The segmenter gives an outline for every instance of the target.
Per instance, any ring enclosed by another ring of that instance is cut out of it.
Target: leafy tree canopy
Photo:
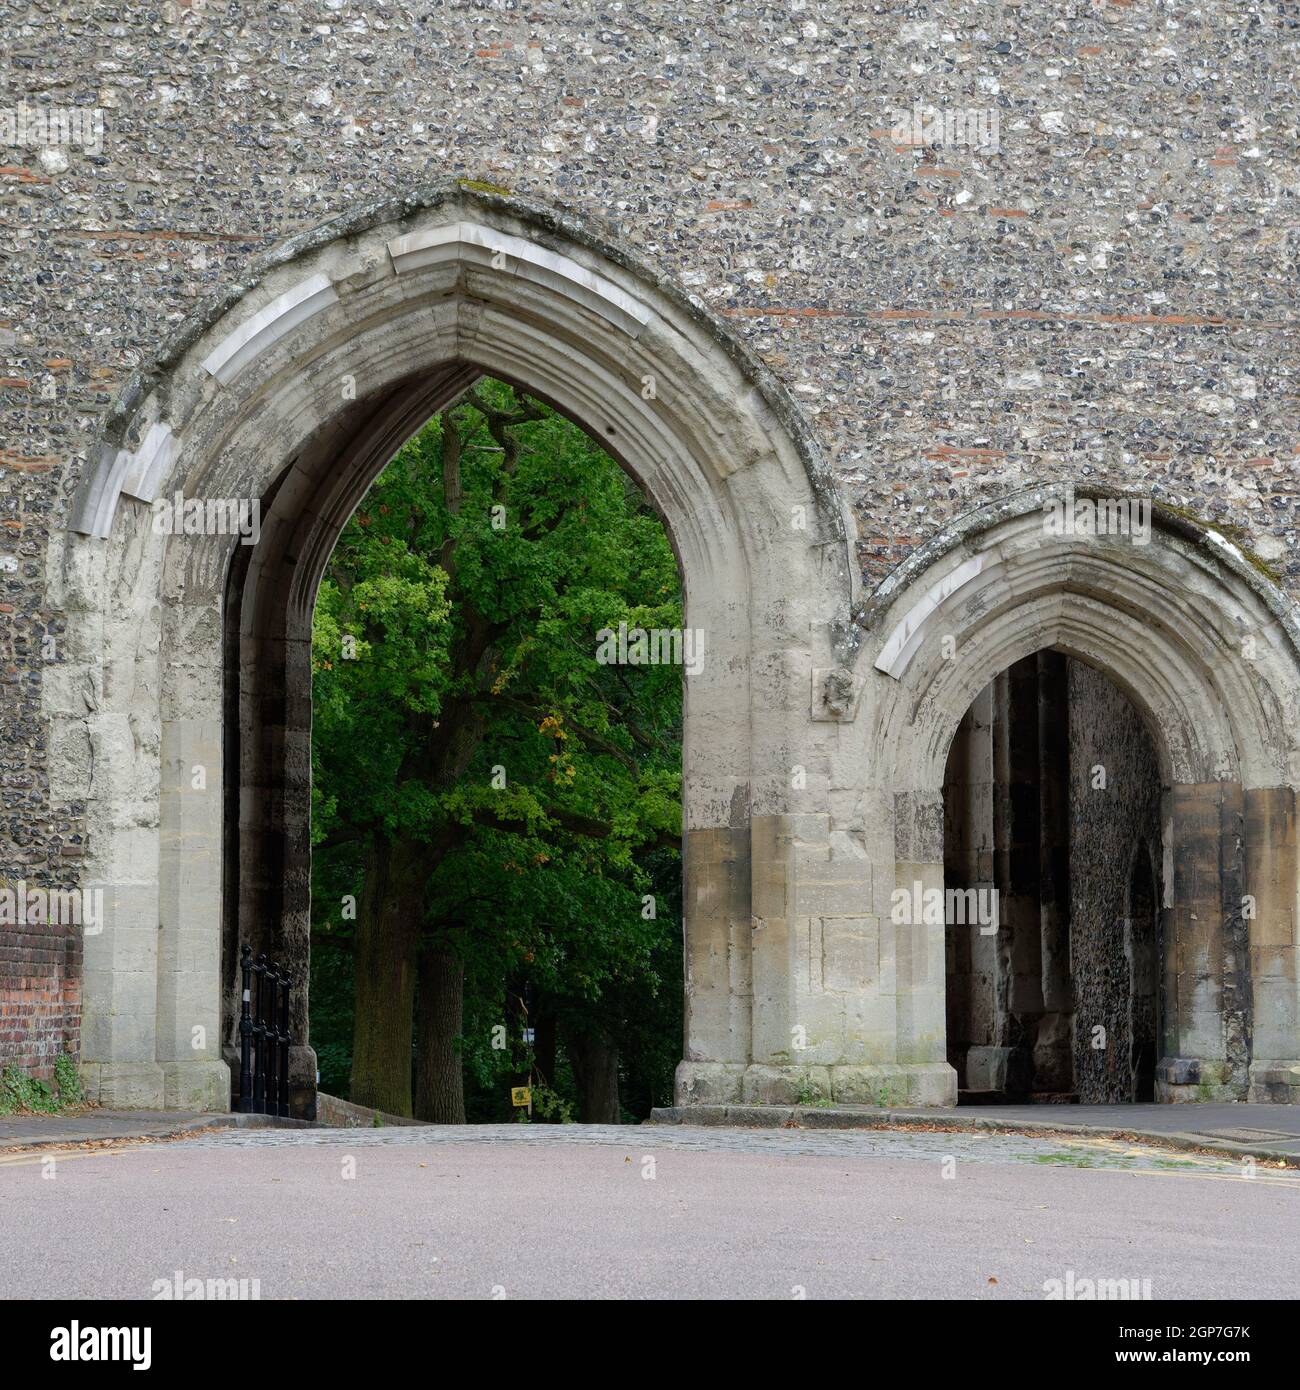
[[[640,490],[596,444],[553,410],[499,382],[484,380],[415,436],[379,476],[339,540],[319,594],[314,621],[313,840],[316,846],[317,932],[345,944],[354,929],[338,908],[352,881],[379,873],[376,855],[411,847],[420,883],[411,911],[423,932],[447,938],[467,965],[472,988],[523,977],[563,1006],[593,1010],[612,1031],[659,993],[665,939],[677,933],[674,876],[680,833],[681,670],[675,666],[601,664],[598,635],[607,628],[680,628],[683,610],[676,563],[660,520]]]

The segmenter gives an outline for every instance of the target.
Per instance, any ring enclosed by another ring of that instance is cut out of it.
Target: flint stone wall
[[[0,122],[5,295],[0,328],[0,873],[45,885],[76,884],[84,807],[51,800],[41,683],[59,679],[61,616],[47,561],[98,423],[124,381],[201,302],[236,287],[251,256],[359,205],[456,175],[565,205],[699,299],[787,384],[833,468],[858,523],[858,555],[868,589],[951,518],[1033,481],[1077,479],[1143,492],[1235,532],[1293,595],[1300,583],[1293,287],[1297,138],[1295,33],[1284,11],[1263,5],[961,4],[882,7],[813,3],[578,7],[563,3],[191,3],[0,7],[8,57],[0,107],[102,111],[102,136],[46,145],[19,142],[17,121]],[[59,1001],[59,1045],[77,1049],[76,965],[55,938],[34,945],[0,934],[4,1010],[22,990]],[[900,117],[920,107],[971,115],[962,138],[997,127],[998,148],[918,143]],[[0,1060],[44,1064],[19,1027],[0,1030]]]

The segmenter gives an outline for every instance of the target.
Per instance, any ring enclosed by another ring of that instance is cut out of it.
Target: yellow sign
[[[516,1107],[525,1107],[531,1105],[531,1087],[512,1087],[511,1092],[512,1105]]]

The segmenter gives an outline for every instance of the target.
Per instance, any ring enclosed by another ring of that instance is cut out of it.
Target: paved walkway
[[[717,1125],[763,1128],[850,1129],[924,1126],[956,1131],[999,1130],[1029,1134],[1052,1132],[1110,1136],[1129,1135],[1178,1148],[1207,1148],[1238,1156],[1248,1153],[1268,1158],[1279,1157],[1300,1163],[1300,1106],[1211,1103],[1170,1105],[1005,1105],[960,1107],[956,1109],[883,1110],[872,1106],[704,1106],[656,1109],[651,1117],[654,1124]]]
[[[117,1110],[94,1108],[78,1114],[0,1116],[0,1149],[34,1146],[62,1145],[143,1138],[162,1138],[215,1126],[250,1128],[269,1126],[299,1127],[303,1122],[274,1120],[266,1116],[147,1110]]]
[[[1032,1136],[983,1130],[809,1129],[668,1125],[616,1126],[609,1125],[474,1124],[357,1129],[317,1128],[305,1131],[215,1129],[185,1139],[184,1149],[324,1149],[349,1153],[377,1148],[474,1145],[555,1148],[618,1147],[633,1158],[658,1151],[837,1158],[901,1158],[931,1161],[1026,1164],[1131,1171],[1176,1172],[1239,1177],[1251,1171],[1237,1157],[1170,1152],[1162,1147],[1098,1135]],[[1252,1171],[1271,1185],[1281,1185],[1300,1195],[1300,1174],[1261,1165]]]
[[[1029,1122],[1087,1127],[1091,1130],[1138,1132],[1148,1135],[1197,1137],[1243,1143],[1262,1143],[1300,1155],[1300,1106],[1207,1103],[1171,1105],[1143,1104],[1117,1105],[1012,1105],[962,1108],[957,1114],[1006,1124]]]
[[[651,1130],[666,1127],[768,1129],[819,1131],[925,1127],[942,1132],[1052,1132],[1113,1138],[1124,1134],[1171,1147],[1216,1149],[1233,1158],[1247,1153],[1300,1163],[1300,1106],[1208,1104],[1100,1106],[1073,1105],[964,1107],[956,1110],[881,1110],[874,1107],[836,1107],[724,1106],[657,1110]],[[91,1109],[79,1115],[33,1115],[0,1118],[0,1149],[146,1138],[163,1138],[213,1128],[303,1128],[303,1122],[277,1121],[263,1116],[154,1111]],[[452,1134],[475,1130],[485,1136],[497,1130],[551,1133],[557,1126],[480,1126],[449,1129]]]
[[[504,1124],[370,1129],[216,1130],[172,1143],[0,1155],[5,1259],[0,1260],[0,1298],[155,1298],[191,1284],[226,1286],[210,1297],[297,1298],[942,1298],[1042,1300],[1079,1281],[1122,1281],[1131,1297],[1287,1299],[1300,1282],[1300,1173],[1093,1137],[1061,1140],[989,1132]]]

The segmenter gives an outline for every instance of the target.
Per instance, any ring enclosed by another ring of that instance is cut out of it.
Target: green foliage
[[[350,1061],[353,923],[339,907],[348,895],[360,901],[366,847],[379,838],[417,842],[429,871],[421,914],[424,932],[448,939],[466,965],[462,1056],[470,1118],[508,1119],[508,1084],[534,1062],[515,1038],[505,1050],[491,1047],[491,1030],[508,1018],[507,991],[523,987],[558,1020],[595,1020],[619,1043],[628,1093],[640,1114],[668,1099],[680,1044],[681,670],[672,666],[612,667],[596,660],[602,628],[682,626],[682,602],[675,558],[659,518],[638,488],[594,442],[555,412],[497,382],[484,382],[418,433],[380,474],[340,539],[319,594],[314,624],[312,1037],[326,1090],[341,1094]],[[538,1088],[572,1107],[572,1083],[562,1047],[554,1071]]]
[[[545,1085],[533,1084],[531,1092],[534,1117],[541,1120],[554,1120],[563,1124],[573,1123],[575,1119],[574,1106],[559,1093]]]
[[[325,922],[314,927],[311,953],[309,995],[312,1045],[316,1053],[320,1089],[331,1095],[348,1099],[354,1012],[354,988],[353,961],[349,943]]]
[[[56,1114],[60,1108],[59,1100],[44,1082],[29,1076],[12,1063],[0,1075],[0,1114],[11,1114],[18,1112]]]
[[[0,1115],[19,1113],[53,1114],[85,1106],[86,1100],[75,1062],[71,1055],[65,1053],[56,1058],[54,1065],[55,1089],[39,1079],[29,1076],[14,1064],[9,1065],[0,1074]]]
[[[796,1089],[795,1104],[802,1106],[811,1106],[816,1104],[822,1097],[821,1093],[811,1079],[806,1076],[800,1080]]]
[[[55,1060],[54,1067],[55,1077],[60,1105],[64,1107],[84,1104],[85,1098],[76,1065],[71,1055],[64,1053]]]

